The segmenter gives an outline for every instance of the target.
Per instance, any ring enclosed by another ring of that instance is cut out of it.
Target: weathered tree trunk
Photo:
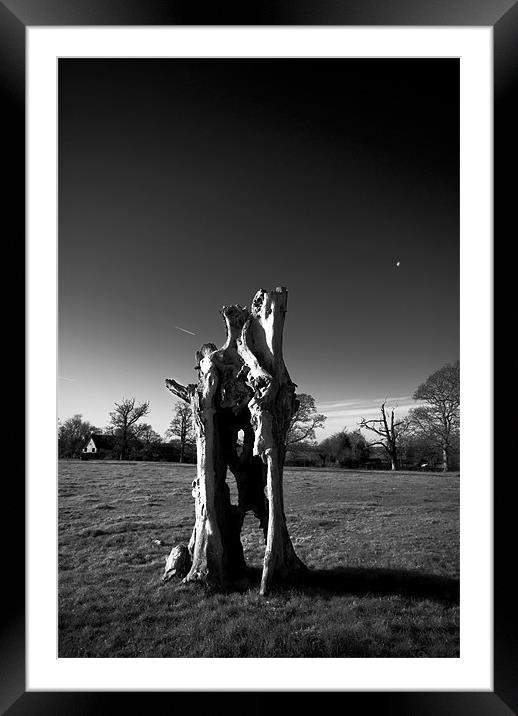
[[[227,327],[227,341],[219,351],[213,344],[205,344],[197,355],[198,384],[184,387],[172,380],[167,380],[166,385],[174,394],[191,404],[195,425],[197,448],[197,477],[193,484],[195,503],[195,524],[189,546],[193,564],[184,581],[200,580],[224,587],[243,571],[245,564],[240,534],[246,512],[253,511],[266,537],[266,545],[260,594],[265,594],[276,580],[305,567],[296,555],[287,530],[282,489],[285,438],[292,416],[296,409],[295,386],[290,378],[282,357],[282,335],[287,299],[286,289],[277,289],[271,292],[259,291],[254,298],[251,311],[239,306],[223,307],[222,312]],[[226,480],[227,467],[234,474],[238,490],[238,505],[232,505]],[[244,440],[241,455],[237,451],[238,430],[243,430]]]
[[[119,453],[119,460],[124,460],[126,457],[126,449],[127,439],[125,434],[122,435]]]
[[[447,472],[449,468],[449,453],[447,448],[443,446],[442,451],[442,470],[443,472]]]
[[[283,287],[270,292],[260,290],[253,299],[251,314],[244,326],[238,345],[239,352],[247,369],[247,384],[253,389],[253,397],[249,404],[251,423],[255,433],[254,454],[260,456],[267,468],[267,490],[269,506],[268,530],[260,594],[265,594],[270,588],[276,577],[284,578],[295,571],[305,567],[296,555],[287,530],[283,496],[283,469],[285,454],[285,440],[292,416],[296,411],[295,385],[291,380],[284,362],[282,350],[282,338],[287,302],[287,292]]]
[[[243,552],[239,536],[241,524],[238,510],[231,505],[229,491],[226,481],[226,465],[221,447],[221,434],[227,428],[217,415],[216,395],[219,385],[218,369],[211,357],[217,348],[212,344],[205,344],[197,354],[199,379],[198,384],[185,387],[168,380],[168,386],[175,394],[191,403],[195,425],[197,448],[197,477],[193,485],[193,494],[195,498],[195,524],[189,547],[192,559],[192,565],[184,581],[205,581],[216,586],[224,586],[244,568]]]

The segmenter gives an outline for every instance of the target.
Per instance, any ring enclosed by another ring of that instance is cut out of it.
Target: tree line
[[[394,408],[388,409],[386,400],[381,403],[379,417],[370,419],[361,418],[357,429],[348,432],[346,428],[320,442],[316,442],[313,428],[322,426],[326,417],[317,413],[313,399],[307,395],[298,396],[304,408],[302,415],[302,425],[298,424],[300,413],[295,418],[295,429],[288,435],[286,464],[310,466],[337,466],[350,468],[425,469],[446,471],[459,469],[460,419],[460,362],[445,365],[428,377],[415,391],[412,398],[420,403],[405,417],[399,419]],[[304,434],[304,427],[310,428],[305,438],[300,441],[299,436]]]
[[[318,412],[314,398],[303,392],[297,395],[299,406],[291,421],[286,440],[286,464],[293,466],[334,466],[359,469],[441,469],[445,471],[459,468],[460,396],[460,369],[458,361],[441,367],[414,391],[413,398],[420,403],[403,418],[397,418],[395,408],[387,409],[387,401],[382,401],[378,418],[361,419],[356,429],[348,431],[346,428],[318,442],[315,431],[325,426],[326,416]],[[107,427],[98,428],[77,414],[58,425],[58,457],[63,458],[85,458],[84,449],[93,436],[100,447],[94,457],[106,459],[196,462],[196,446],[190,405],[178,402],[173,408],[172,418],[163,438],[144,419],[150,412],[150,401],[137,403],[135,398],[123,398],[110,413]]]
[[[77,414],[58,424],[58,457],[73,459],[91,457],[106,459],[193,462],[197,461],[189,406],[177,405],[174,410],[173,417],[163,438],[147,423],[142,421],[150,412],[150,401],[137,403],[135,398],[125,398],[114,405],[114,409],[110,412],[108,425],[101,429],[83,418],[82,414]],[[96,453],[84,453],[85,449],[92,438],[96,441],[97,446]]]

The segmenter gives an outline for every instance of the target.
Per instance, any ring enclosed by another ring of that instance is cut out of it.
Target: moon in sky
[[[400,262],[399,259],[396,263],[396,267],[399,267],[400,266]]]

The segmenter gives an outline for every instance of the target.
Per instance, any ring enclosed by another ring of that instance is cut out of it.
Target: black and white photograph
[[[461,451],[459,156],[460,58],[60,58],[58,62],[58,658],[460,658],[460,473],[466,454]]]
[[[6,471],[4,498],[8,508],[0,653],[0,711],[10,716],[170,709],[184,691],[202,709],[227,700],[226,692],[257,693],[256,708],[273,692],[340,692],[343,708],[409,715],[509,716],[518,709],[513,561],[512,469],[506,420],[494,425],[493,270],[495,237],[512,231],[518,1],[514,0],[347,2],[254,3],[208,7],[163,0],[0,0],[0,95],[2,99],[6,274],[17,288],[16,250],[25,272],[25,299],[9,301],[4,331],[9,352],[19,344],[9,322],[19,308],[25,315],[25,405],[10,357],[9,384],[19,392],[11,407],[25,411],[25,476]],[[3,445],[14,457],[17,431]]]

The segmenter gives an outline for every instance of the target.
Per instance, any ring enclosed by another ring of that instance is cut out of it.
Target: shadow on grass
[[[426,599],[454,605],[459,603],[459,579],[445,576],[428,574],[417,571],[390,569],[337,567],[329,570],[310,569],[283,583],[283,587],[289,587],[308,594],[347,595],[365,595],[382,596],[399,595],[407,598]],[[247,579],[249,588],[260,584],[261,572],[258,568],[248,569]]]

